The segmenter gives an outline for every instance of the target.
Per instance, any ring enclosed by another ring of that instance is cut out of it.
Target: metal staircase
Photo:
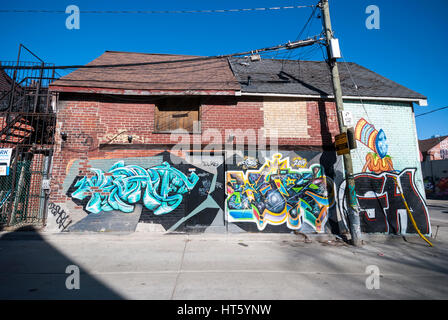
[[[10,163],[9,174],[0,177],[0,226],[9,226],[26,223],[42,223],[46,219],[44,214],[47,196],[42,189],[42,182],[47,176],[54,143],[54,135],[56,123],[56,114],[52,107],[52,96],[48,86],[55,78],[54,69],[47,69],[52,65],[46,63],[24,46],[20,45],[17,61],[0,61],[0,149],[11,149],[12,153]],[[37,61],[21,61],[22,53],[26,53]]]

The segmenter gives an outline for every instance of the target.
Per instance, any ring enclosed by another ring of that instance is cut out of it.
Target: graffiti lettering
[[[62,231],[63,231],[73,222],[70,218],[62,208],[58,205],[50,202],[48,207],[51,212],[56,218],[56,222],[58,226],[58,228]]]
[[[183,173],[166,162],[160,165],[147,169],[134,165],[129,165],[125,166],[123,161],[119,161],[114,164],[107,173],[100,169],[93,168],[89,169],[96,175],[90,178],[84,176],[76,182],[75,186],[77,189],[71,195],[72,198],[82,200],[89,196],[91,197],[86,206],[87,211],[94,214],[106,211],[119,210],[123,212],[129,213],[134,211],[134,205],[140,201],[156,215],[160,215],[168,213],[177,208],[183,199],[183,195],[194,188],[199,178],[193,171],[188,177]]]
[[[214,160],[210,161],[202,161],[202,165],[205,166],[212,166],[216,167],[220,165],[220,162],[216,161],[212,161]]]
[[[247,170],[249,168],[256,168],[258,165],[258,159],[253,158],[249,157],[244,157],[246,158],[242,161],[238,163],[238,166],[240,166],[245,170]]]
[[[299,157],[295,157],[292,162],[292,166],[298,168],[306,168],[307,164],[307,160],[303,158]]]
[[[419,229],[425,234],[430,234],[430,226],[428,212],[425,202],[418,191],[414,181],[416,169],[413,168],[404,170],[400,173],[385,172],[380,174],[361,173],[355,175],[356,194],[360,208],[361,228],[363,232],[370,233],[381,233],[404,234],[416,233],[412,225],[408,221],[406,208],[400,193],[396,185],[394,178],[395,176],[400,184],[407,202]],[[345,212],[346,204],[344,195],[347,183],[343,182],[340,187],[339,192],[339,207],[341,212]]]
[[[86,133],[82,132],[78,133],[74,133],[69,135],[68,137],[68,141],[67,142],[63,144],[63,148],[69,151],[78,152],[80,152],[91,151],[95,149],[94,145],[94,141],[93,137]],[[83,146],[83,147],[87,147],[87,149],[80,149],[74,148],[71,146],[79,144]]]
[[[207,196],[209,192],[211,185],[211,181],[209,180],[202,180],[202,187],[199,187],[198,191],[201,196]]]

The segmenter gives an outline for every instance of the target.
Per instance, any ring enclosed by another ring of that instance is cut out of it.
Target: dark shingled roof
[[[229,67],[227,59],[223,58],[215,58],[206,60],[179,62],[133,66],[116,67],[110,68],[106,67],[87,69],[79,69],[53,82],[51,86],[84,87],[105,88],[134,90],[198,90],[239,91],[240,87]],[[181,55],[157,54],[107,51],[86,65],[94,65],[125,64],[180,60],[184,60],[200,57]]]
[[[252,61],[248,58],[212,58],[202,60],[135,66],[130,66],[109,68],[79,69],[53,82],[51,87],[82,87],[139,90],[214,91],[238,91],[261,94],[266,93],[305,95],[325,97],[333,94],[330,74],[328,66],[325,62],[317,61],[306,61],[263,59],[259,61]],[[402,98],[416,100],[426,100],[426,97],[355,63],[338,62],[343,95],[352,96],[394,98]],[[86,65],[128,64],[137,63],[182,60],[201,57],[194,56],[107,51]],[[354,81],[358,84],[358,92],[355,88],[346,67],[350,67]]]
[[[252,61],[248,58],[229,58],[231,67],[242,88],[242,92],[249,93],[264,93],[287,94],[328,96],[333,94],[331,75],[327,63],[322,61],[304,61],[265,59],[257,61]],[[417,99],[415,100],[426,99],[426,97],[376,73],[355,63],[347,62],[338,62],[341,83],[343,96],[379,97],[396,98]],[[358,87],[358,93],[355,88],[349,74],[347,67],[350,69],[352,76]]]
[[[422,153],[424,153],[428,151],[435,146],[445,139],[448,138],[448,135],[444,136],[436,137],[432,138],[423,140],[419,140],[419,148]]]

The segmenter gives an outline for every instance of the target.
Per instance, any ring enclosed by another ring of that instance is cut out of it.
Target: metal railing
[[[48,87],[55,78],[55,69],[44,69],[48,65],[21,44],[17,61],[0,61],[0,149],[11,149],[10,166],[7,175],[0,176],[0,225],[10,226],[25,223],[42,223],[45,219],[47,196],[42,187],[43,180],[48,178],[48,164],[52,154],[56,124],[56,115],[51,104],[52,96]],[[21,53],[24,49],[39,61],[20,61]]]

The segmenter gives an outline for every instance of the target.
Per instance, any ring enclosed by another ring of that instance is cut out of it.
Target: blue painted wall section
[[[413,111],[410,103],[394,102],[344,101],[344,110],[349,111],[353,114],[354,121],[355,137],[357,141],[357,148],[351,151],[355,175],[356,195],[360,207],[361,231],[367,233],[406,234],[417,233],[410,221],[406,208],[396,183],[400,184],[404,197],[421,232],[427,235],[431,233],[428,210],[426,206],[424,191],[417,136]],[[345,213],[346,204],[343,195],[345,191],[345,180],[338,184],[339,207],[342,217],[346,218]]]

